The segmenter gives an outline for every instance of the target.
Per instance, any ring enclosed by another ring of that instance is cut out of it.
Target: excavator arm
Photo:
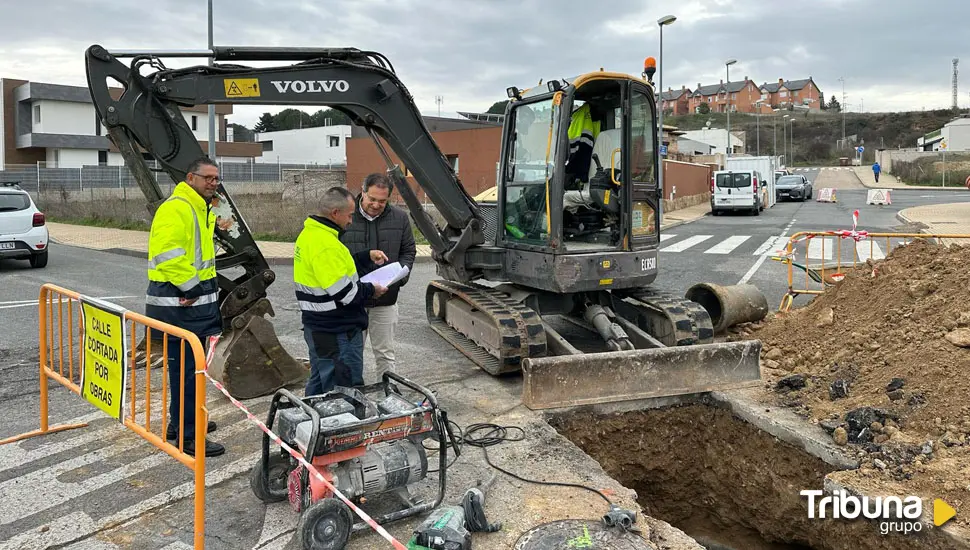
[[[389,166],[390,173],[417,226],[429,242],[440,273],[451,280],[468,281],[481,277],[481,270],[465,258],[466,250],[485,241],[482,215],[433,139],[411,96],[382,54],[352,49],[216,47],[211,50],[180,52],[110,51],[99,45],[88,47],[85,57],[88,85],[96,111],[146,197],[151,212],[166,199],[143,153],[149,153],[175,181],[183,180],[191,163],[205,154],[179,108],[203,104],[320,105],[338,109],[368,131]],[[216,257],[222,315],[227,329],[212,372],[223,373],[222,379],[234,396],[245,398],[267,394],[305,377],[305,370],[281,348],[270,323],[262,317],[273,310],[266,296],[275,276],[226,188],[220,183],[219,194],[226,199],[235,223],[231,229],[216,228],[216,239],[225,252]],[[437,226],[386,151],[383,142],[391,148],[435,206],[445,225]],[[163,64],[162,57],[212,57],[213,64],[170,69]],[[237,62],[291,61],[289,65],[250,68]],[[233,278],[225,274],[234,267],[243,273]],[[129,66],[118,59],[123,57],[133,58]],[[269,365],[254,370],[252,364]],[[233,64],[215,64],[230,59]]]

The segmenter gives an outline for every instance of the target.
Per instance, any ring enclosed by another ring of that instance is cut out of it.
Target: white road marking
[[[661,242],[663,242],[671,238],[677,237],[676,236],[676,234],[668,234],[664,233],[666,234],[661,234],[660,241]]]
[[[856,251],[860,262],[864,262],[868,259],[879,260],[885,258],[885,256],[880,246],[875,241],[869,240],[864,240],[856,242]]]
[[[294,514],[292,508],[287,501],[277,503],[271,503],[266,506],[263,524],[259,539],[252,550],[275,550],[284,548],[292,537],[284,536],[296,529],[298,522],[298,516]]]
[[[0,492],[4,497],[0,504],[0,525],[6,525],[92,492],[100,488],[141,473],[152,468],[166,464],[178,464],[175,460],[165,452],[158,450],[147,456],[98,475],[84,478],[77,482],[61,482],[57,478],[74,470],[114,456],[121,455],[136,447],[154,448],[139,436],[132,435],[111,445],[26,474],[0,484]],[[220,437],[227,438],[252,427],[245,417],[221,430]],[[44,498],[37,498],[38,489],[43,491]]]
[[[95,522],[86,513],[78,512],[55,519],[46,532],[40,533],[38,528],[21,534],[0,545],[0,550],[40,550],[55,545],[68,543],[89,537],[99,531],[120,526],[150,511],[189,497],[194,494],[194,479]],[[206,474],[206,486],[210,487],[250,470],[255,462],[260,458],[261,451],[256,451],[222,468],[208,470]],[[213,463],[215,459],[208,459],[207,466]]]
[[[807,258],[830,260],[833,259],[833,255],[832,251],[835,246],[830,237],[816,237],[809,240]]]
[[[675,252],[681,252],[688,249],[697,244],[713,237],[712,235],[696,235],[664,248],[660,249],[660,251]]]
[[[0,309],[6,309],[22,307],[38,307],[38,299],[26,300],[14,301],[0,302]],[[142,296],[108,296],[106,297],[97,297],[101,300],[116,300],[138,298],[142,298]],[[75,300],[66,298],[61,300],[65,305]],[[55,299],[53,303],[56,305],[59,301]]]
[[[728,254],[744,242],[750,238],[750,236],[739,235],[737,236],[732,236],[724,240],[716,245],[705,251],[706,254]]]
[[[769,253],[763,253],[754,264],[739,281],[737,284],[744,284],[753,277],[753,276],[767,259],[769,257]],[[797,220],[793,218],[784,229],[782,233],[778,238],[783,238],[787,239],[785,236]]]

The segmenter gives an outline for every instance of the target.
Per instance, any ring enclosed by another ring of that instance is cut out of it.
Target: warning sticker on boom
[[[224,79],[225,96],[229,98],[260,97],[259,84],[258,79],[254,78],[248,79]]]

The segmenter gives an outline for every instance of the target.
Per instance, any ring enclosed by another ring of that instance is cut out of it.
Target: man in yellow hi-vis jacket
[[[190,165],[185,180],[177,184],[169,198],[159,206],[153,218],[148,246],[149,260],[146,312],[147,316],[195,333],[205,347],[207,337],[222,333],[222,319],[218,301],[219,291],[216,275],[214,242],[215,218],[209,204],[219,185],[219,170],[216,164],[207,158],[201,158]],[[181,339],[166,336],[168,340],[168,367],[170,394],[169,416],[166,434],[168,440],[176,440],[183,435],[183,450],[194,457],[195,417],[195,361],[188,345],[184,345],[184,379],[181,370]],[[204,456],[217,456],[226,452],[222,445],[206,440]],[[211,420],[206,428],[209,433],[217,427]],[[180,422],[184,433],[179,434]]]
[[[364,306],[366,299],[380,297],[387,289],[381,285],[359,282],[358,266],[372,268],[374,264],[380,265],[388,261],[385,253],[379,250],[363,250],[353,256],[339,238],[352,221],[356,203],[353,193],[342,187],[333,187],[323,192],[318,215],[310,215],[304,222],[304,227],[296,241],[294,251],[294,274],[295,292],[302,314],[305,339],[309,348],[311,369],[304,395],[317,395],[331,390],[337,385],[349,387],[363,385],[363,345],[362,332],[368,328],[368,315]]]

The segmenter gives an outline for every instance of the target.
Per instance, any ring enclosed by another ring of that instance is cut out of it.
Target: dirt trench
[[[800,490],[824,490],[825,477],[837,468],[735,417],[728,409],[702,404],[602,415],[580,412],[548,418],[551,425],[601,464],[605,471],[622,484],[635,490],[644,513],[672,524],[710,549],[780,550],[785,549],[868,549],[877,550],[954,548],[952,540],[924,527],[918,534],[880,533],[880,522],[863,519],[809,519],[807,497],[799,495]]]

